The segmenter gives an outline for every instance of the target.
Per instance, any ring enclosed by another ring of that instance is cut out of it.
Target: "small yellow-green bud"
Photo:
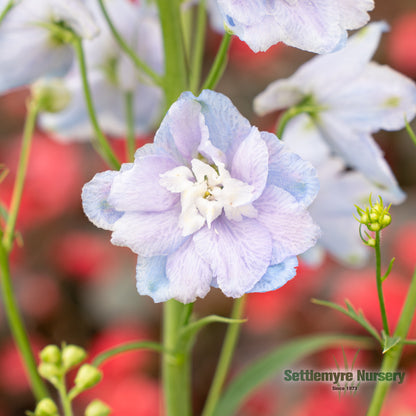
[[[85,416],[108,416],[111,412],[111,410],[106,404],[99,400],[94,400],[94,401],[90,403],[87,407],[85,411]]]
[[[378,223],[371,223],[368,225],[368,229],[371,231],[377,232],[378,231],[382,228],[380,224]]]
[[[370,221],[373,222],[378,220],[379,215],[372,210],[372,212],[370,214]]]
[[[62,362],[65,370],[69,370],[69,369],[74,367],[81,363],[85,359],[87,355],[86,351],[82,348],[78,346],[74,345],[68,345],[63,348],[62,353]]]
[[[391,216],[388,212],[387,214],[384,214],[382,218],[380,220],[380,224],[384,227],[388,226],[391,222]]]
[[[35,416],[59,416],[58,409],[54,402],[49,398],[45,398],[40,401],[36,407],[35,412]]]
[[[40,80],[34,83],[31,88],[33,99],[38,101],[42,111],[51,112],[53,113],[61,111],[67,107],[71,101],[71,97],[70,93],[68,89],[61,80],[57,79],[49,80]]]
[[[43,362],[39,364],[38,369],[39,374],[44,378],[50,381],[55,378],[60,376],[61,375],[61,371],[59,367],[57,365]]]
[[[360,219],[360,223],[365,224],[367,224],[369,220],[368,215],[365,213],[361,215]]]
[[[40,358],[42,362],[58,365],[61,361],[61,352],[59,348],[55,345],[47,345],[40,353]]]
[[[89,364],[84,364],[79,369],[75,379],[75,385],[78,390],[82,391],[92,387],[98,383],[102,379],[102,374],[100,370],[93,366]]]
[[[367,243],[366,244],[371,247],[375,247],[376,243],[376,240],[370,237],[367,241]]]

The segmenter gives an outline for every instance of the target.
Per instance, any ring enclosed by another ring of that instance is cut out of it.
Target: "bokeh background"
[[[80,197],[81,187],[96,173],[107,168],[88,144],[60,144],[38,130],[34,139],[27,180],[18,223],[21,243],[12,252],[12,274],[17,297],[35,352],[50,343],[74,343],[85,347],[92,358],[103,350],[127,341],[142,339],[160,340],[161,305],[154,304],[150,298],[138,296],[135,289],[135,256],[127,249],[111,246],[108,232],[95,228],[83,215]],[[341,302],[347,297],[357,308],[362,308],[367,317],[377,328],[381,328],[372,258],[365,269],[356,270],[344,268],[328,257],[320,268],[312,269],[301,263],[296,278],[278,291],[247,296],[246,321],[231,370],[234,374],[251,361],[296,336],[326,332],[363,333],[360,327],[340,314],[310,303],[311,297]],[[397,321],[410,279],[416,264],[416,148],[404,131],[391,133],[381,132],[376,137],[408,197],[404,205],[392,208],[393,222],[383,235],[384,268],[394,254],[397,260],[392,273],[385,284],[385,295],[390,325]],[[163,416],[160,409],[159,358],[152,352],[129,352],[103,365],[104,381],[80,397],[76,404],[76,414],[81,415],[86,403],[94,398],[101,398],[111,405],[115,416]],[[239,416],[323,416],[364,415],[374,385],[361,385],[357,394],[339,397],[327,384],[311,383],[286,384],[279,372],[272,381],[255,392],[239,412]],[[279,45],[264,53],[256,55],[235,38],[231,48],[229,66],[217,90],[227,94],[245,116],[262,129],[274,130],[277,114],[260,119],[253,114],[252,99],[273,80],[291,75],[311,54]],[[416,80],[416,6],[414,0],[377,0],[372,20],[387,20],[392,30],[384,36],[375,60],[389,65]],[[0,303],[0,416],[20,416],[35,405]],[[25,114],[26,90],[21,89],[0,98],[0,160],[11,172],[0,185],[0,201],[7,204],[11,193]],[[222,324],[214,324],[200,334],[195,348],[193,378],[195,415],[200,411],[214,370],[225,328]],[[416,416],[416,349],[408,347],[400,367],[406,371],[405,384],[394,387],[382,416]],[[227,316],[232,303],[218,291],[213,290],[207,298],[196,303],[195,312],[200,316],[213,313]],[[295,366],[299,368],[335,368],[336,362],[343,363],[342,350],[338,349],[314,355]],[[359,351],[355,367],[377,369],[381,360],[380,351]],[[207,39],[206,62],[211,62],[220,40],[217,34],[210,33]],[[123,138],[113,138],[110,142],[121,156],[125,154]],[[137,138],[138,147],[152,140],[150,136]],[[357,351],[344,349],[350,364]],[[416,338],[416,321],[412,327],[410,337]]]

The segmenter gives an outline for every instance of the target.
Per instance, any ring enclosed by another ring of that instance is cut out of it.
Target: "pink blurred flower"
[[[403,267],[407,272],[412,273],[414,272],[416,265],[416,222],[409,222],[400,228],[393,242],[394,246],[393,250],[396,256],[396,260],[397,264]]]

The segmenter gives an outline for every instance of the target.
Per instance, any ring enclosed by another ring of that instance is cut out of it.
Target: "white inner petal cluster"
[[[198,159],[192,159],[191,164],[192,170],[185,166],[177,167],[160,175],[159,184],[171,192],[181,194],[181,214],[179,220],[179,224],[182,229],[182,235],[186,236],[192,234],[203,227],[206,222],[209,229],[213,221],[220,216],[223,210],[226,217],[231,220],[241,221],[243,215],[250,218],[257,217],[257,210],[252,206],[254,187],[237,179],[232,178],[222,163],[218,162],[216,168]]]

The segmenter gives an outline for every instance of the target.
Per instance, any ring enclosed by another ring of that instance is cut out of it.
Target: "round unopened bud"
[[[374,212],[373,213],[373,209],[372,212],[370,214],[370,220],[373,221],[377,221],[378,219],[378,214]]]
[[[378,223],[370,223],[368,226],[369,230],[373,231],[375,232],[380,230],[381,229],[381,225]]]
[[[59,416],[58,409],[54,402],[49,398],[45,398],[40,401],[36,407],[35,412],[35,416]]]
[[[388,214],[384,214],[382,218],[381,217],[380,222],[383,227],[387,227],[391,222],[391,215],[387,213]]]
[[[369,220],[368,215],[365,213],[361,215],[360,219],[360,223],[365,224],[367,224]]]
[[[84,364],[78,371],[75,380],[75,384],[78,390],[84,390],[92,387],[98,383],[102,379],[102,374],[100,370],[93,366],[89,364]]]
[[[372,238],[370,238],[368,239],[366,244],[371,247],[375,247],[376,243],[376,240]]]
[[[71,97],[70,93],[68,89],[62,81],[58,79],[49,79],[47,80],[40,80],[34,83],[31,89],[33,98],[38,101],[42,111],[44,111],[53,113],[61,111],[67,107],[71,101]]]
[[[59,348],[55,345],[47,345],[40,353],[40,358],[42,362],[58,365],[61,361],[61,352]]]
[[[111,410],[106,404],[99,400],[94,400],[94,401],[90,403],[87,407],[85,411],[85,416],[108,416],[111,412]]]
[[[82,348],[78,346],[74,345],[68,345],[63,348],[62,353],[62,362],[65,369],[65,370],[69,370],[69,369],[74,367],[81,363],[85,359],[87,355],[86,351]]]
[[[38,371],[41,376],[46,379],[50,381],[55,378],[60,376],[61,375],[61,371],[60,369],[57,365],[49,363],[42,362],[38,367]]]

